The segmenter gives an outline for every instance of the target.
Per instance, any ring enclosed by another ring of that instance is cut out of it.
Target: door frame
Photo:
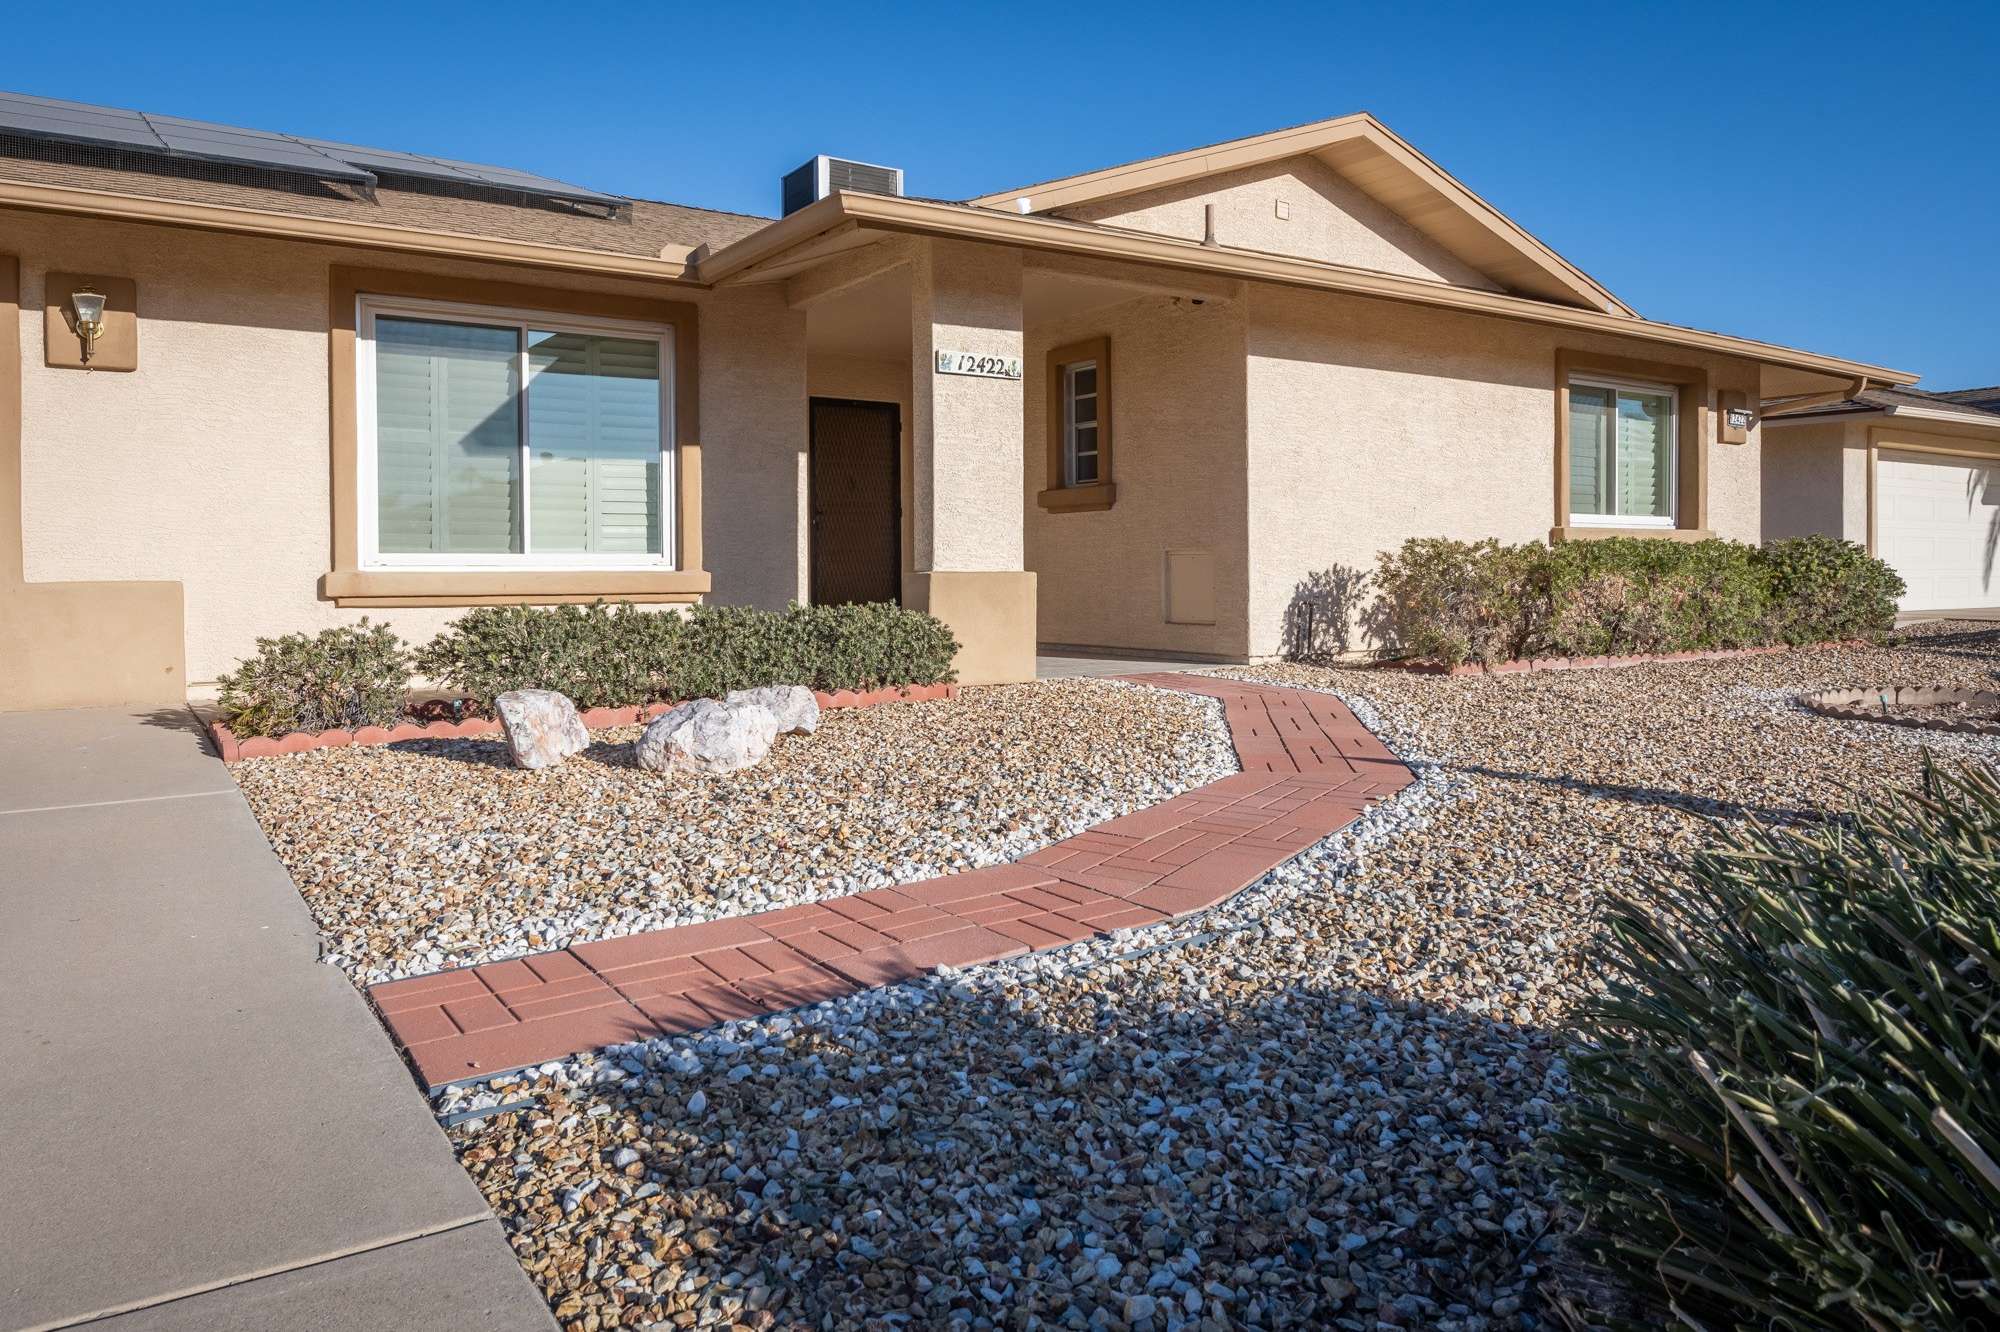
[[[903,502],[902,430],[901,405],[898,401],[811,394],[808,400],[808,464],[806,501],[808,533],[808,597],[811,604],[821,604],[819,577],[819,528],[815,490],[817,459],[817,433],[816,406],[823,404],[886,410],[892,427],[891,440],[894,503],[892,516],[898,580],[895,601],[901,603],[900,577],[905,563],[902,532],[904,515]]]

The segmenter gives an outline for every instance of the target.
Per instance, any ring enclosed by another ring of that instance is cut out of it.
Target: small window
[[[359,407],[364,561],[375,567],[671,567],[671,331],[640,324],[548,318],[533,314],[370,299],[363,303],[360,322]]]
[[[1068,486],[1092,485],[1101,481],[1099,366],[1095,361],[1082,361],[1063,366],[1064,436],[1064,484]]]
[[[1672,386],[1574,378],[1568,385],[1570,523],[1579,526],[1670,527],[1674,526],[1678,464],[1678,391]]]

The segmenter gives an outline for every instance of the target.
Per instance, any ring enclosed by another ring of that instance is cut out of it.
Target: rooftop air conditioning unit
[[[903,171],[899,169],[819,154],[784,177],[782,183],[782,213],[788,215],[840,190],[898,196],[903,195]]]

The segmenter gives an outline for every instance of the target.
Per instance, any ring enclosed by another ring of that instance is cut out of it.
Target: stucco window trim
[[[321,595],[341,606],[371,607],[468,605],[574,601],[693,602],[709,591],[710,580],[702,565],[701,455],[698,424],[698,319],[695,305],[640,296],[576,291],[410,271],[332,266],[329,289],[329,409],[331,425],[332,563],[321,581]],[[662,326],[672,332],[673,426],[677,472],[674,489],[672,568],[640,569],[615,567],[416,570],[366,567],[363,557],[363,522],[360,469],[357,329],[363,296],[484,307]]]
[[[1045,362],[1046,433],[1046,477],[1053,483],[1037,495],[1038,506],[1051,513],[1106,511],[1116,503],[1113,431],[1114,408],[1113,379],[1108,337],[1101,336],[1050,349]],[[1095,364],[1097,375],[1097,481],[1075,485],[1067,484],[1065,390],[1068,367],[1085,362]]]
[[[1550,530],[1551,542],[1638,536],[1693,541],[1714,535],[1708,523],[1709,427],[1710,376],[1704,368],[1594,352],[1558,348],[1555,358],[1554,522]],[[1570,385],[1573,377],[1589,380],[1596,376],[1670,386],[1676,390],[1676,465],[1673,526],[1604,526],[1573,523],[1569,505],[1571,448],[1570,427]]]

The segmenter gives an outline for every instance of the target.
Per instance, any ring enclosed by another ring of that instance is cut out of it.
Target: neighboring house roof
[[[978,197],[968,202],[984,207],[1039,215],[1299,156],[1315,157],[1462,260],[1520,295],[1632,316],[1633,309],[1367,113],[1363,112],[1155,157]]]
[[[1866,389],[1845,399],[1766,416],[1766,425],[1859,416],[1897,416],[1954,421],[2000,429],[2000,387],[1929,391],[1907,386]]]

